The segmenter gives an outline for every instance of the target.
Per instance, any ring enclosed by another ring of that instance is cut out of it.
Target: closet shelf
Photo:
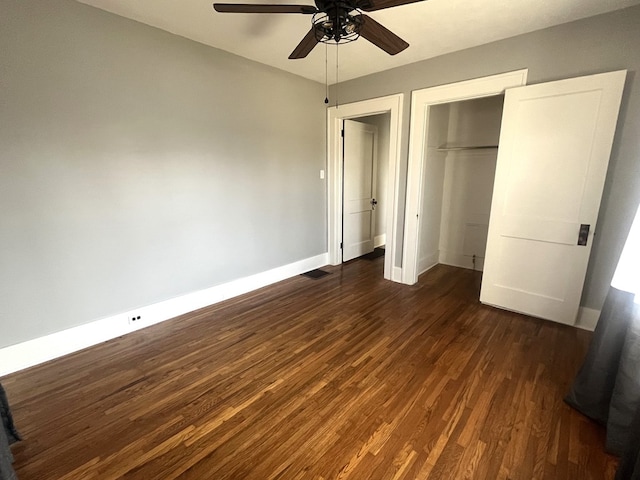
[[[476,150],[497,149],[499,145],[494,145],[472,146],[455,146],[443,145],[439,147],[438,146],[437,151],[443,152],[448,151],[455,151]]]

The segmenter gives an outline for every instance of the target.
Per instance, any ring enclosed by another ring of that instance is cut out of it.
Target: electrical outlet
[[[141,316],[139,315],[132,315],[128,316],[128,323],[131,324],[139,322],[141,320]]]

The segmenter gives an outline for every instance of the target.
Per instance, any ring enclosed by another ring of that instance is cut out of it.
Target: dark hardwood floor
[[[481,277],[475,272],[443,266],[434,267],[413,288],[382,280],[383,259],[353,261],[341,267],[326,267],[332,274],[316,280],[298,277],[3,378],[24,441],[13,446],[19,479],[227,479],[250,480],[285,479],[612,479],[617,459],[604,453],[603,430],[564,404],[562,398],[585,353],[590,333],[480,305],[477,299]]]

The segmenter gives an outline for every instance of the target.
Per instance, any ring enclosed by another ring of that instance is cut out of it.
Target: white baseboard
[[[461,253],[444,250],[440,250],[439,262],[446,265],[468,269],[474,269],[478,271],[483,271],[484,263],[484,257],[477,257],[475,268],[473,262],[473,257]]]
[[[380,247],[381,246],[386,245],[386,234],[380,234],[382,235],[375,236],[374,239],[374,248]]]
[[[147,306],[98,320],[21,343],[0,349],[0,377],[83,349],[198,309],[232,298],[323,266],[328,265],[328,254],[325,253],[250,276]],[[134,323],[129,323],[129,318],[135,315],[141,318]]]
[[[574,327],[590,331],[594,331],[599,319],[601,311],[584,307],[580,307],[577,320]]]
[[[439,252],[435,251],[421,258],[418,263],[418,276],[419,276],[432,268],[438,264]]]

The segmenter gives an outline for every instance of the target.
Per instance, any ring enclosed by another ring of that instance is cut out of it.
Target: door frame
[[[407,180],[407,192],[404,222],[404,238],[402,260],[402,283],[410,285],[415,284],[418,279],[418,255],[420,232],[420,224],[419,219],[421,212],[424,160],[426,152],[426,142],[429,124],[430,106],[503,94],[506,89],[526,85],[528,73],[528,69],[514,71],[450,84],[412,91]]]
[[[386,250],[384,266],[384,278],[398,282],[402,280],[402,270],[394,265],[397,248],[400,174],[399,176],[403,101],[403,93],[327,108],[327,151],[328,247],[329,264],[336,265],[342,264],[341,246],[342,238],[343,156],[341,132],[343,120],[381,114],[390,113],[389,162],[388,167],[387,200],[383,207],[386,224]]]

